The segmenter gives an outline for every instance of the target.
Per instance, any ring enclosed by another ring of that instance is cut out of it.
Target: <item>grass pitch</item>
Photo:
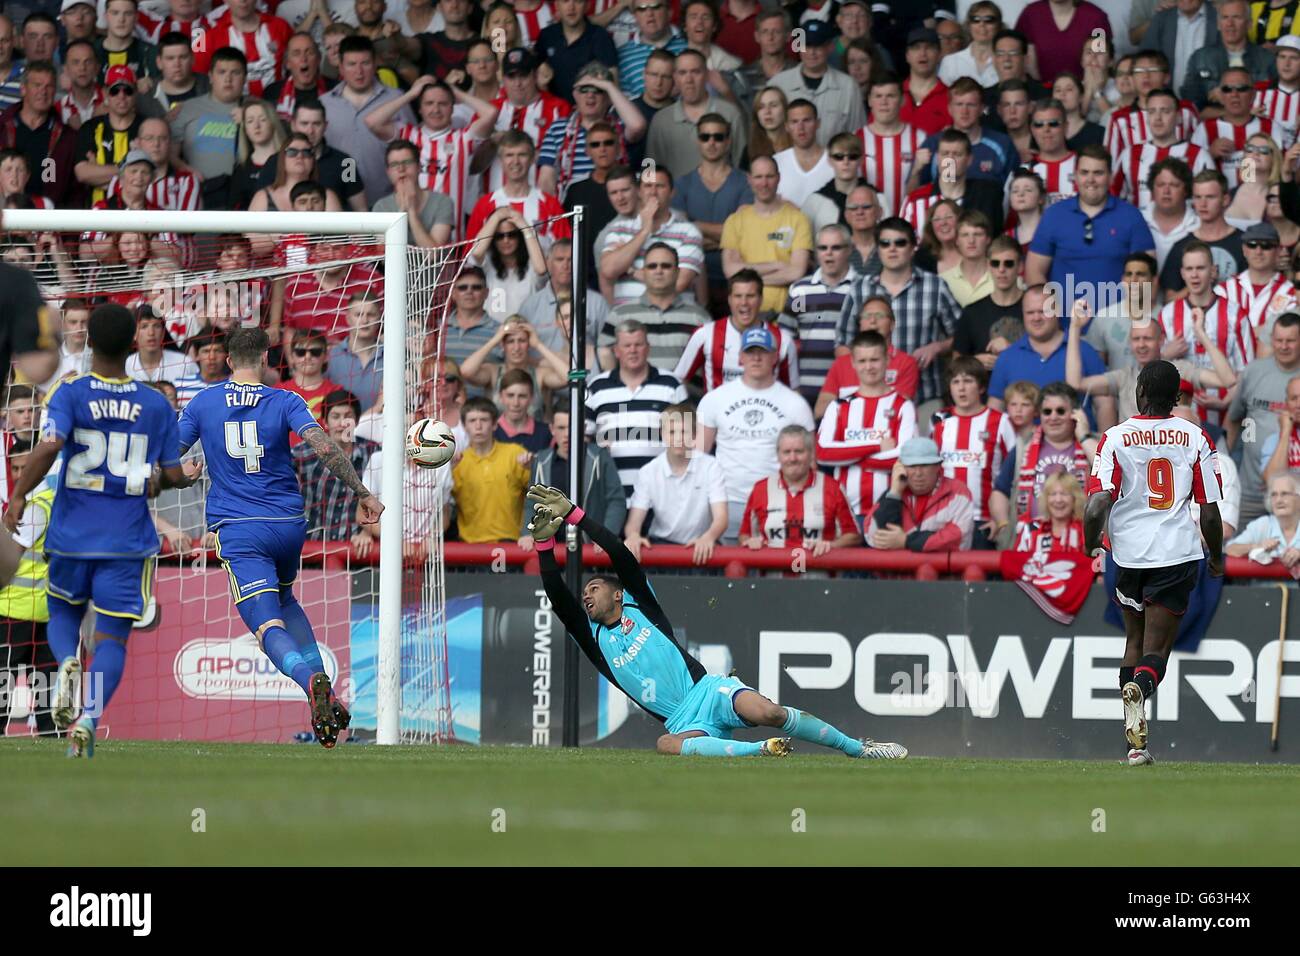
[[[1146,865],[1290,865],[1300,857],[1300,767],[1161,762],[1153,768],[1128,768],[1116,762],[912,759],[902,762],[866,762],[802,753],[787,759],[681,759],[634,751],[342,746],[330,753],[314,746],[266,746],[171,742],[102,742],[92,762],[66,760],[61,743],[25,739],[0,741],[0,805],[28,808],[4,826],[5,865],[201,865],[320,864],[322,853],[339,865],[557,864],[812,865],[1110,864],[1135,847]],[[203,811],[205,832],[194,832],[197,810]],[[59,826],[14,824],[34,817]]]

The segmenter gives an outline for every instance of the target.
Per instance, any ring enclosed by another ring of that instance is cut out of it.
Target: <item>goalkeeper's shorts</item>
[[[222,524],[216,533],[217,553],[229,576],[232,598],[236,604],[263,592],[277,592],[292,585],[298,576],[306,530],[306,521],[235,521]]]
[[[710,737],[730,739],[735,729],[755,726],[738,715],[734,707],[734,700],[737,694],[751,689],[737,678],[712,675],[706,675],[697,682],[665,724],[666,731],[670,733],[682,733],[688,731],[703,731]]]
[[[77,558],[51,554],[48,561],[49,573],[48,587],[49,595],[73,605],[82,605],[88,602],[94,611],[114,617],[141,620],[152,596],[155,560],[153,556],[104,559]]]

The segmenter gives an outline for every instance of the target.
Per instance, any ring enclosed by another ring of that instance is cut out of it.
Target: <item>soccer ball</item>
[[[406,455],[408,459],[423,468],[436,468],[447,464],[454,456],[456,449],[456,442],[452,431],[447,424],[439,420],[425,418],[417,421],[409,428],[406,437]]]

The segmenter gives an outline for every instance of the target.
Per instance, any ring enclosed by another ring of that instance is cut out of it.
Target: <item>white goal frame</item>
[[[383,389],[386,397],[383,414],[383,446],[391,457],[405,444],[405,402],[396,398],[405,395],[407,263],[408,232],[407,213],[168,211],[98,210],[8,210],[3,211],[4,230],[22,232],[83,233],[87,231],[210,234],[236,233],[330,235],[372,235],[384,245],[383,345],[384,355]],[[402,609],[404,467],[384,467],[379,496],[385,507],[380,523],[380,576],[378,602],[377,719],[377,744],[399,744],[401,699],[400,668]]]

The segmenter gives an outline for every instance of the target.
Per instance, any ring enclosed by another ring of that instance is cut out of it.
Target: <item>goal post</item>
[[[7,210],[2,217],[6,236],[51,234],[72,237],[93,233],[195,236],[233,235],[265,235],[305,237],[305,246],[316,240],[345,236],[382,245],[382,351],[383,371],[382,453],[390,466],[382,470],[382,488],[374,489],[385,506],[380,523],[376,684],[376,742],[393,745],[404,739],[402,704],[403,589],[404,441],[409,402],[400,398],[408,395],[408,338],[426,331],[407,322],[411,315],[432,315],[438,278],[448,266],[455,267],[467,244],[421,251],[420,268],[431,273],[417,290],[411,284],[406,213],[65,210]],[[278,278],[293,274],[292,262],[277,269]],[[431,734],[415,733],[415,739],[444,736],[437,727]],[[450,723],[450,705],[443,701],[438,706]],[[429,621],[441,624],[441,613],[434,608]],[[82,289],[69,287],[62,294],[87,294]],[[440,551],[440,518],[434,521]],[[433,569],[440,587],[442,568]],[[114,288],[110,275],[104,288]],[[440,554],[433,563],[441,565]],[[440,666],[446,668],[445,654]]]

